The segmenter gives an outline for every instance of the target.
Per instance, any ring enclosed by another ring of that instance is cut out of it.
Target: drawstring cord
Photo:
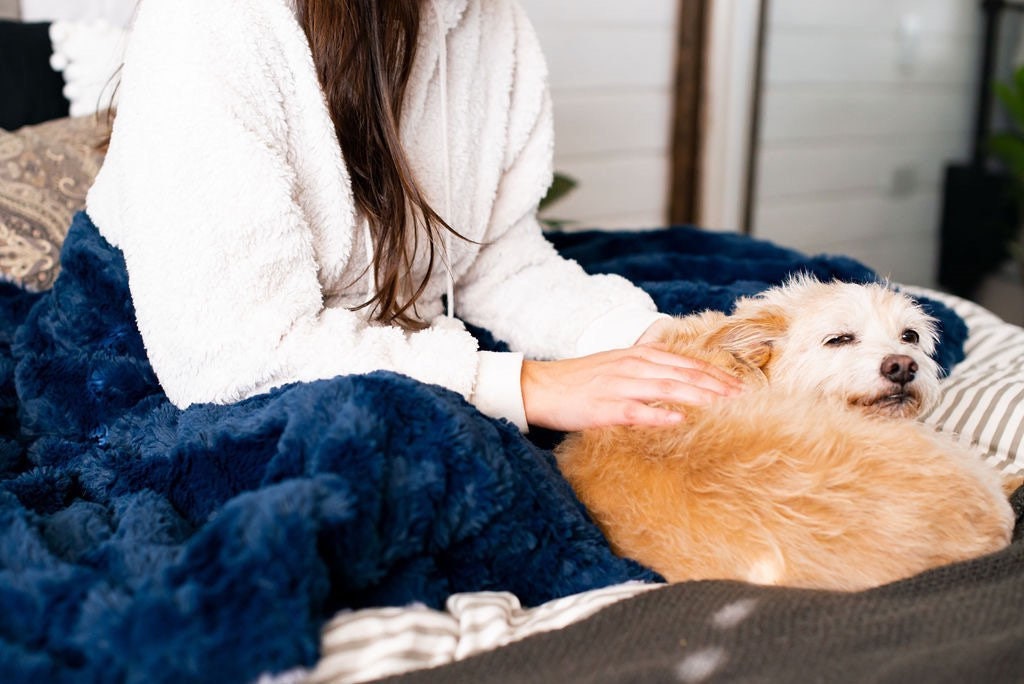
[[[447,64],[447,33],[443,16],[438,3],[433,4],[439,43],[439,85],[442,155],[442,174],[444,182],[444,214],[443,218],[446,222],[451,220],[452,198],[448,119]],[[451,240],[450,232],[446,228],[443,232],[442,258],[447,275],[447,317],[454,318],[455,313],[454,288],[454,277],[450,260]]]

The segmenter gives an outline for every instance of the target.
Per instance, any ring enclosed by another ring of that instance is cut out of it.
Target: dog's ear
[[[766,305],[759,302],[754,306],[739,306],[735,314],[723,320],[721,327],[712,334],[711,343],[724,349],[740,360],[755,368],[764,369],[770,361],[777,342],[789,327],[789,319],[782,307]]]

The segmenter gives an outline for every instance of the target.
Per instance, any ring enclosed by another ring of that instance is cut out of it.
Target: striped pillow
[[[322,638],[322,656],[313,672],[289,673],[283,678],[264,678],[257,684],[291,684],[291,676],[301,675],[305,684],[348,684],[368,681],[405,672],[454,662],[507,644],[541,632],[559,629],[584,619],[612,604],[661,585],[629,582],[564,597],[533,608],[523,608],[515,595],[505,592],[484,592],[455,594],[447,600],[445,612],[415,605],[405,608],[376,608],[341,612],[324,627]]]
[[[1007,323],[979,305],[957,297],[918,288],[913,293],[942,301],[964,319],[969,331],[965,346],[966,357],[943,382],[940,401],[922,420],[943,433],[952,434],[996,468],[1012,474],[1024,471],[1024,455],[1021,450],[1024,433],[1024,328]]]

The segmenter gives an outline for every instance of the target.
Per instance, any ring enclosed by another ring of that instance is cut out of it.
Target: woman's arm
[[[267,3],[150,0],[142,5],[124,69],[118,114],[108,158],[90,201],[90,213],[103,232],[106,217],[126,261],[138,324],[152,364],[170,399],[180,407],[197,402],[231,402],[283,384],[379,369],[393,370],[471,395],[478,361],[475,340],[460,325],[446,320],[413,335],[393,327],[366,324],[362,316],[342,308],[325,307],[319,276],[325,265],[318,262],[313,222],[335,221],[318,229],[351,244],[354,219],[346,182],[335,189],[340,203],[332,215],[310,215],[310,203],[299,201],[310,190],[298,177],[298,152],[284,104],[299,95],[278,31],[265,30]],[[305,117],[327,116],[310,109]]]
[[[623,278],[613,275],[588,275],[577,263],[564,259],[544,237],[537,216],[537,206],[552,180],[553,127],[551,102],[546,83],[546,70],[537,40],[518,6],[512,14],[516,22],[515,68],[502,169],[483,244],[471,268],[460,279],[456,293],[457,310],[462,317],[489,330],[529,357],[550,359],[577,356],[632,345],[659,316],[650,297]]]
[[[520,387],[527,420],[535,425],[565,430],[605,424],[665,424],[679,420],[677,413],[648,405],[656,400],[696,405],[738,391],[735,380],[705,364],[648,346],[632,346],[640,339],[656,338],[657,322],[662,319],[648,295],[618,275],[587,275],[579,265],[561,257],[543,235],[536,217],[538,203],[550,184],[553,141],[551,103],[546,84],[546,71],[537,41],[522,11],[516,8],[516,76],[513,88],[505,167],[493,209],[486,242],[469,272],[461,280],[456,295],[460,316],[486,328],[528,356],[549,361],[526,360],[521,367]]]

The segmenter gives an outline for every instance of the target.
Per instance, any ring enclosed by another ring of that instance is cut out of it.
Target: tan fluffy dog
[[[678,428],[598,428],[571,435],[556,449],[560,468],[619,554],[636,559],[672,581],[718,578],[792,586],[854,590],[883,584],[933,567],[996,551],[1010,542],[1014,518],[997,472],[913,420],[938,393],[937,367],[929,355],[935,348],[934,322],[908,298],[880,285],[826,284],[800,277],[761,296],[740,301],[733,316],[705,313],[680,319],[664,341],[675,352],[707,360],[746,381],[752,389],[740,396],[697,408],[683,407],[686,419]]]

